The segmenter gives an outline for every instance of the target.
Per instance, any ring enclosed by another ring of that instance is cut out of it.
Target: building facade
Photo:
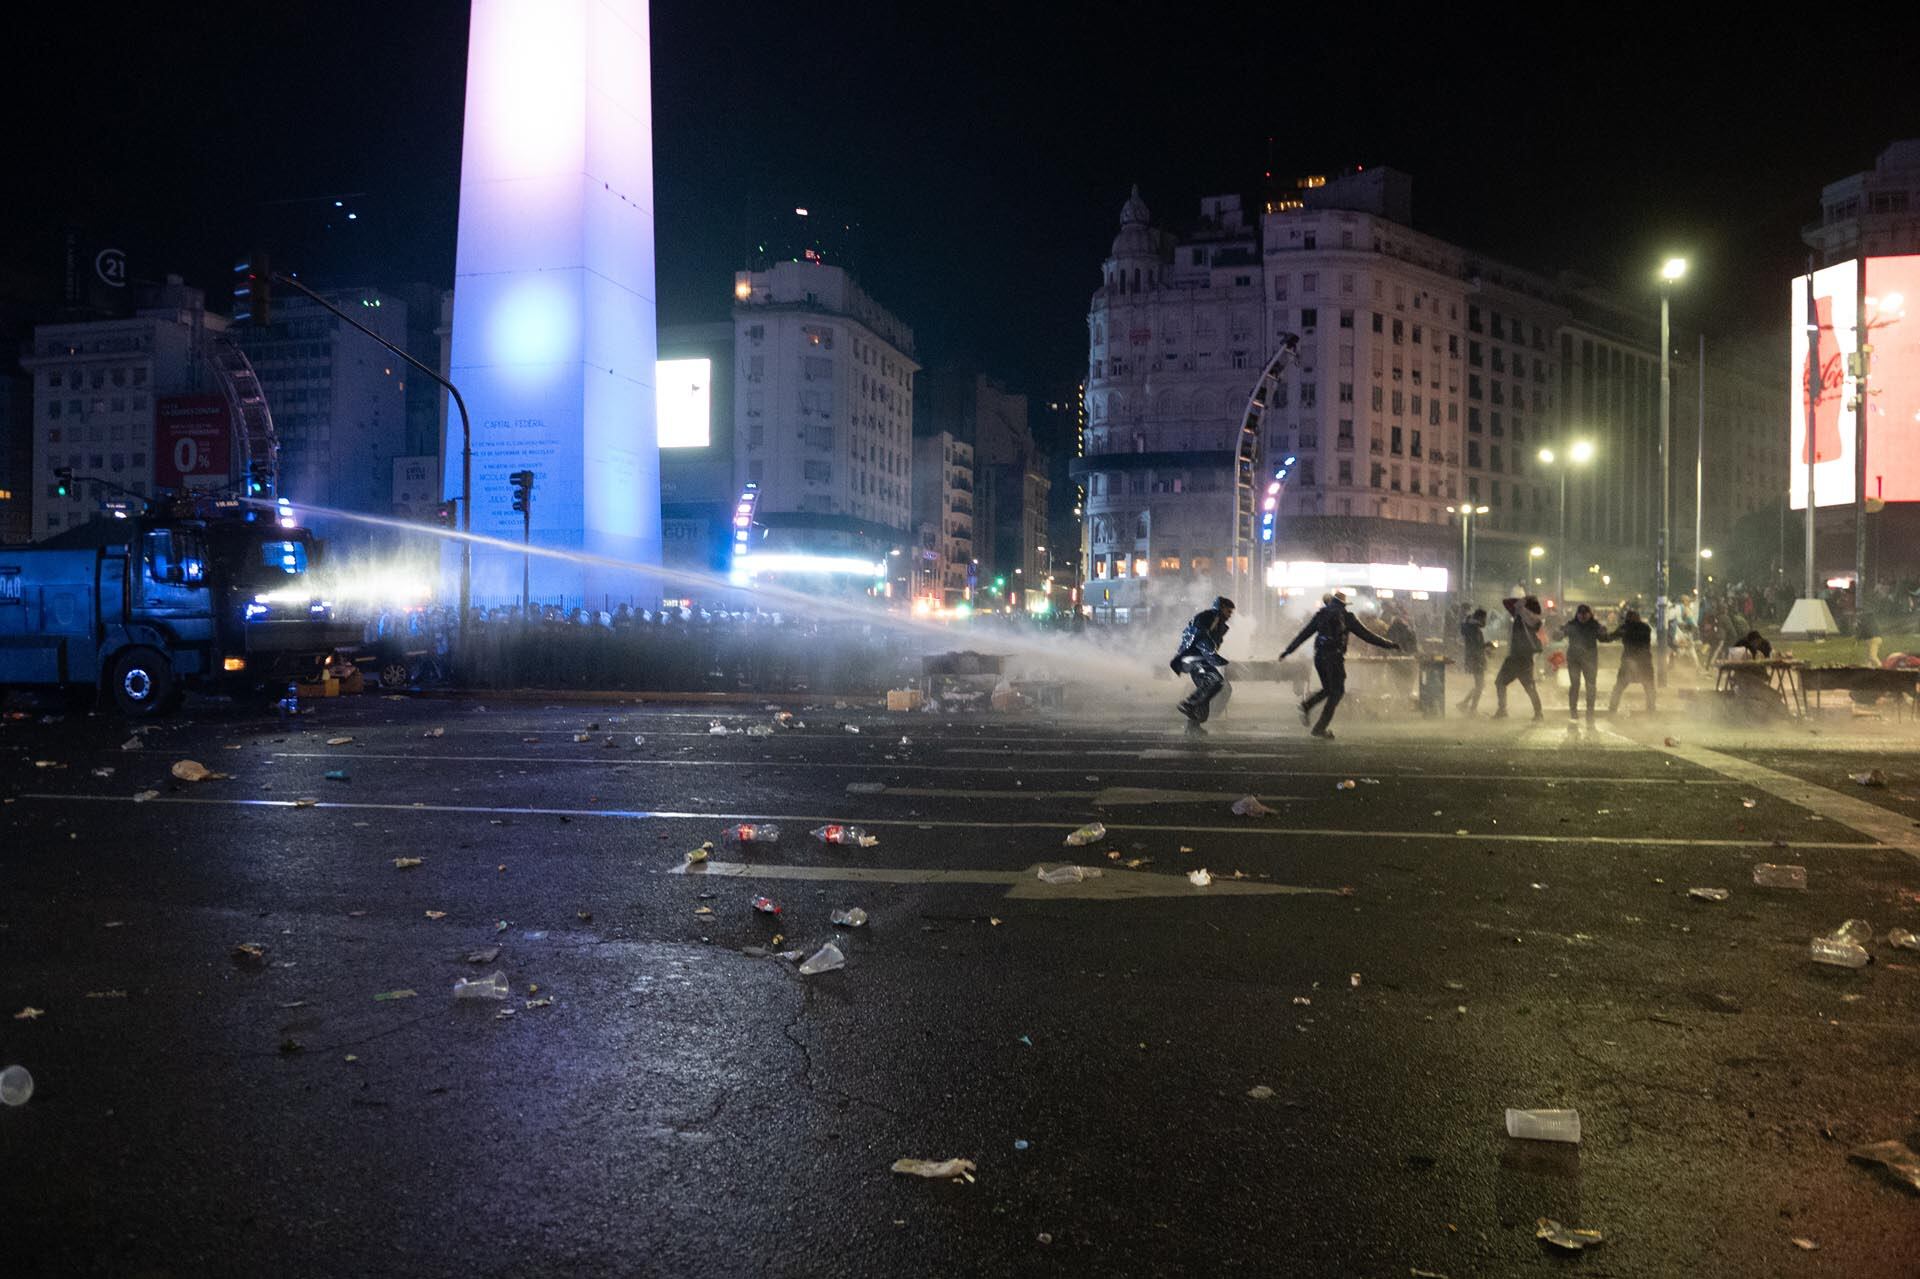
[[[1822,190],[1820,218],[1802,229],[1802,240],[1817,253],[1820,267],[1860,257],[1920,254],[1920,138],[1892,143],[1877,157],[1875,167],[1826,185]]]
[[[916,612],[971,605],[979,565],[975,553],[975,455],[972,443],[944,430],[915,436],[912,469],[916,536],[912,590]]]
[[[911,543],[912,511],[913,400],[916,364],[912,330],[878,304],[841,268],[811,261],[783,261],[736,277],[734,317],[734,420],[735,488],[758,485],[755,549],[884,556]]]
[[[1414,230],[1401,219],[1411,216],[1411,180],[1389,169],[1304,181],[1291,196],[1268,200],[1256,225],[1233,196],[1205,199],[1194,228],[1176,237],[1154,229],[1137,191],[1128,202],[1089,315],[1086,451],[1072,472],[1085,487],[1086,604],[1116,622],[1158,608],[1179,611],[1248,579],[1281,594],[1313,594],[1330,585],[1390,590],[1447,579],[1455,592],[1470,561],[1476,594],[1552,582],[1564,570],[1568,597],[1608,598],[1650,589],[1660,520],[1657,299],[1630,306],[1585,283],[1530,273]],[[1262,370],[1291,334],[1298,353],[1258,417],[1263,483],[1292,457],[1277,503],[1277,532],[1270,548],[1235,538],[1234,444]],[[1692,433],[1676,426],[1671,464],[1692,492]],[[1591,461],[1570,463],[1570,445],[1591,444]],[[1751,413],[1750,396],[1726,407],[1722,416]],[[1567,543],[1558,540],[1564,479]],[[1674,387],[1685,387],[1686,364],[1675,363]]]
[[[279,491],[295,503],[384,516],[396,509],[395,459],[417,455],[426,430],[416,396],[410,405],[410,369],[396,356],[305,297],[296,295],[276,300],[271,325],[243,324],[236,331],[266,394],[280,444]],[[326,299],[390,342],[407,349],[410,312],[403,298],[369,287],[326,290]],[[330,535],[364,542],[371,535],[365,527],[347,524],[326,529]],[[415,356],[436,364],[437,351]]]
[[[660,474],[663,562],[669,567],[725,575],[731,559],[731,517],[738,494],[735,470],[735,326],[730,322],[660,327],[658,332],[657,421],[660,440]]]
[[[1051,480],[1030,428],[1028,399],[989,376],[960,369],[926,371],[917,383],[915,415],[917,430],[945,434],[970,446],[972,462],[973,559],[977,562],[975,605],[992,609],[1038,609],[1044,596],[1048,539],[1046,519]]]
[[[174,397],[193,401],[217,391],[200,355],[208,333],[225,331],[225,317],[206,312],[203,292],[174,279],[151,290],[131,317],[35,326],[30,351],[20,362],[32,381],[31,536],[35,541],[96,518],[102,501],[122,490],[145,498],[187,480],[224,485],[230,478],[224,410],[220,415],[218,470],[199,467],[202,456],[157,458],[158,415]],[[68,468],[79,478],[65,497],[57,493],[56,468]]]

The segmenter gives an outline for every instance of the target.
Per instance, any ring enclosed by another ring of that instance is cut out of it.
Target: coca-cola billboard
[[[227,402],[220,395],[157,396],[154,475],[157,489],[220,488],[231,482],[231,420]]]
[[[1791,304],[1790,411],[1790,503],[1795,510],[1806,508],[1810,448],[1814,482],[1818,506],[1852,505],[1856,498],[1856,407],[1864,398],[1866,496],[1892,502],[1920,501],[1920,317],[1920,256],[1866,258],[1864,276],[1856,259],[1815,272],[1795,279]],[[1864,391],[1855,357],[1863,335],[1870,349]]]

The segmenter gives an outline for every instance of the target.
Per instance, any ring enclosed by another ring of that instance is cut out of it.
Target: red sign
[[[156,397],[155,484],[160,489],[220,487],[232,478],[230,468],[232,427],[228,403],[219,395],[178,395]]]

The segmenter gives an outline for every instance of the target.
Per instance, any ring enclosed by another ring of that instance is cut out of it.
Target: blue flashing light
[[[1283,467],[1290,467],[1296,463],[1296,455],[1288,455],[1283,460]]]

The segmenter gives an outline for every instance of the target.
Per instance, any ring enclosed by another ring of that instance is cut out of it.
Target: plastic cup
[[[0,1072],[0,1103],[9,1106],[24,1105],[30,1098],[34,1088],[34,1079],[24,1066],[13,1065]]]
[[[1540,1109],[1528,1110],[1509,1108],[1505,1112],[1508,1136],[1519,1139],[1551,1141],[1578,1144],[1581,1139],[1581,1125],[1577,1111],[1570,1109]]]

